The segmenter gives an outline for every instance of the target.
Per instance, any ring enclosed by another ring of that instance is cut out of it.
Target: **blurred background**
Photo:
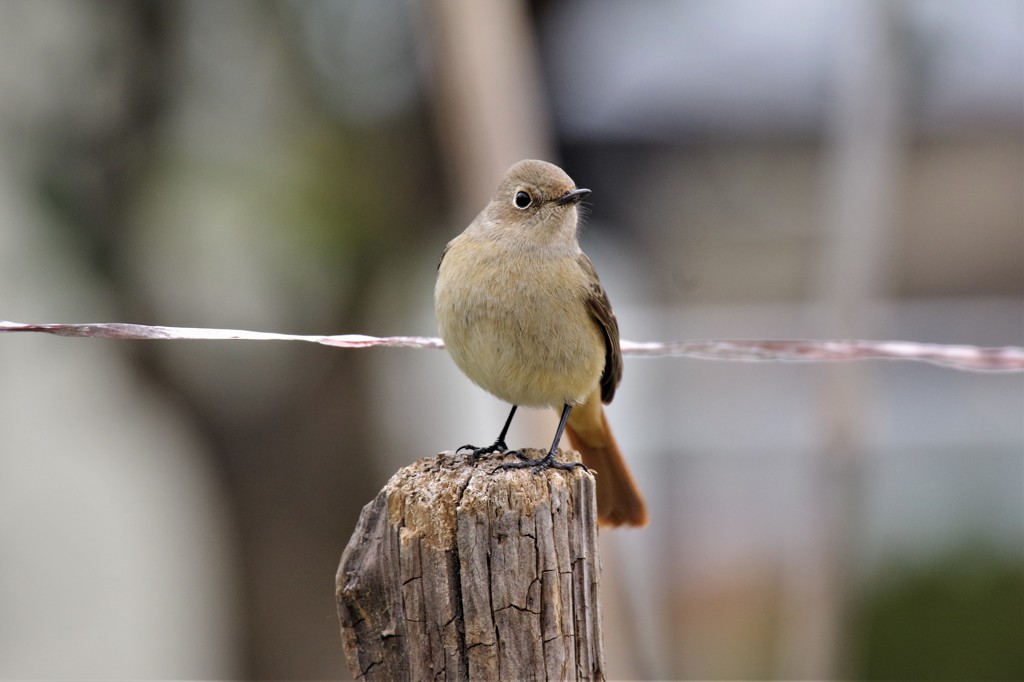
[[[483,206],[506,167],[527,156],[553,160],[593,193],[581,238],[610,295],[626,340],[708,338],[871,338],[996,346],[1024,344],[1024,5],[1018,0],[507,0],[217,0],[3,0],[0,4],[0,318],[24,322],[110,321],[303,333],[436,334],[431,294],[439,253]],[[9,334],[0,339],[0,678],[347,678],[333,599],[335,570],[360,510],[399,466],[463,443],[492,441],[508,408],[469,384],[443,352],[387,349],[345,351],[300,344],[106,341]],[[624,382],[608,415],[652,509],[650,528],[602,534],[605,645],[610,678],[1024,679],[1024,379],[897,362],[828,366],[627,358]],[[509,443],[543,445],[555,416],[523,414]]]

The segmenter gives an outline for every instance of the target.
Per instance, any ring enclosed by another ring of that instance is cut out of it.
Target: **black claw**
[[[506,463],[497,466],[493,471],[512,469],[531,469],[534,475],[549,469],[570,470],[579,468],[585,471],[588,470],[586,466],[579,462],[559,462],[555,457],[555,450],[550,450],[544,457],[538,460],[532,460],[519,452],[511,453],[526,461]]]
[[[520,452],[514,451],[510,453],[504,440],[517,409],[517,405],[513,405],[502,429],[497,439],[492,445],[484,447],[478,447],[471,445],[463,445],[456,450],[456,454],[466,449],[471,451],[471,459],[474,463],[481,457],[493,453],[510,454],[514,454],[522,459],[527,459]]]
[[[471,458],[474,462],[478,459],[486,455],[494,453],[499,453],[504,454],[508,452],[508,448],[504,441],[499,439],[489,446],[479,447],[469,444],[459,447],[456,451],[457,453],[466,450],[471,450]]]

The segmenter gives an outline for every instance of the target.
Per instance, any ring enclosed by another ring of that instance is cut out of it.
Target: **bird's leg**
[[[497,452],[504,454],[506,453],[513,454],[522,459],[527,459],[520,451],[514,451],[509,453],[505,438],[517,409],[518,405],[513,405],[506,421],[496,441],[490,446],[479,447],[469,444],[459,447],[456,452],[464,450],[471,450],[472,461],[475,461],[485,455]]]
[[[520,456],[527,461],[502,464],[495,468],[495,471],[502,469],[510,469],[531,468],[534,474],[550,468],[569,470],[580,468],[586,470],[586,466],[578,462],[559,462],[555,459],[556,453],[572,407],[572,404],[566,404],[563,409],[560,421],[551,446],[546,455],[538,460],[531,460]]]

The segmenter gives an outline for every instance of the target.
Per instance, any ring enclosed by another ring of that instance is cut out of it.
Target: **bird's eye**
[[[518,191],[514,198],[514,205],[520,209],[526,209],[532,204],[532,198],[526,191]]]

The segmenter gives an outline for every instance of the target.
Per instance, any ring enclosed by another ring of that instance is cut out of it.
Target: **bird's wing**
[[[602,402],[610,403],[621,380],[622,374],[622,360],[618,325],[606,293],[602,286],[592,263],[585,254],[579,253],[578,264],[588,276],[591,286],[587,296],[587,303],[592,317],[601,331],[605,341],[605,367],[600,381]]]

